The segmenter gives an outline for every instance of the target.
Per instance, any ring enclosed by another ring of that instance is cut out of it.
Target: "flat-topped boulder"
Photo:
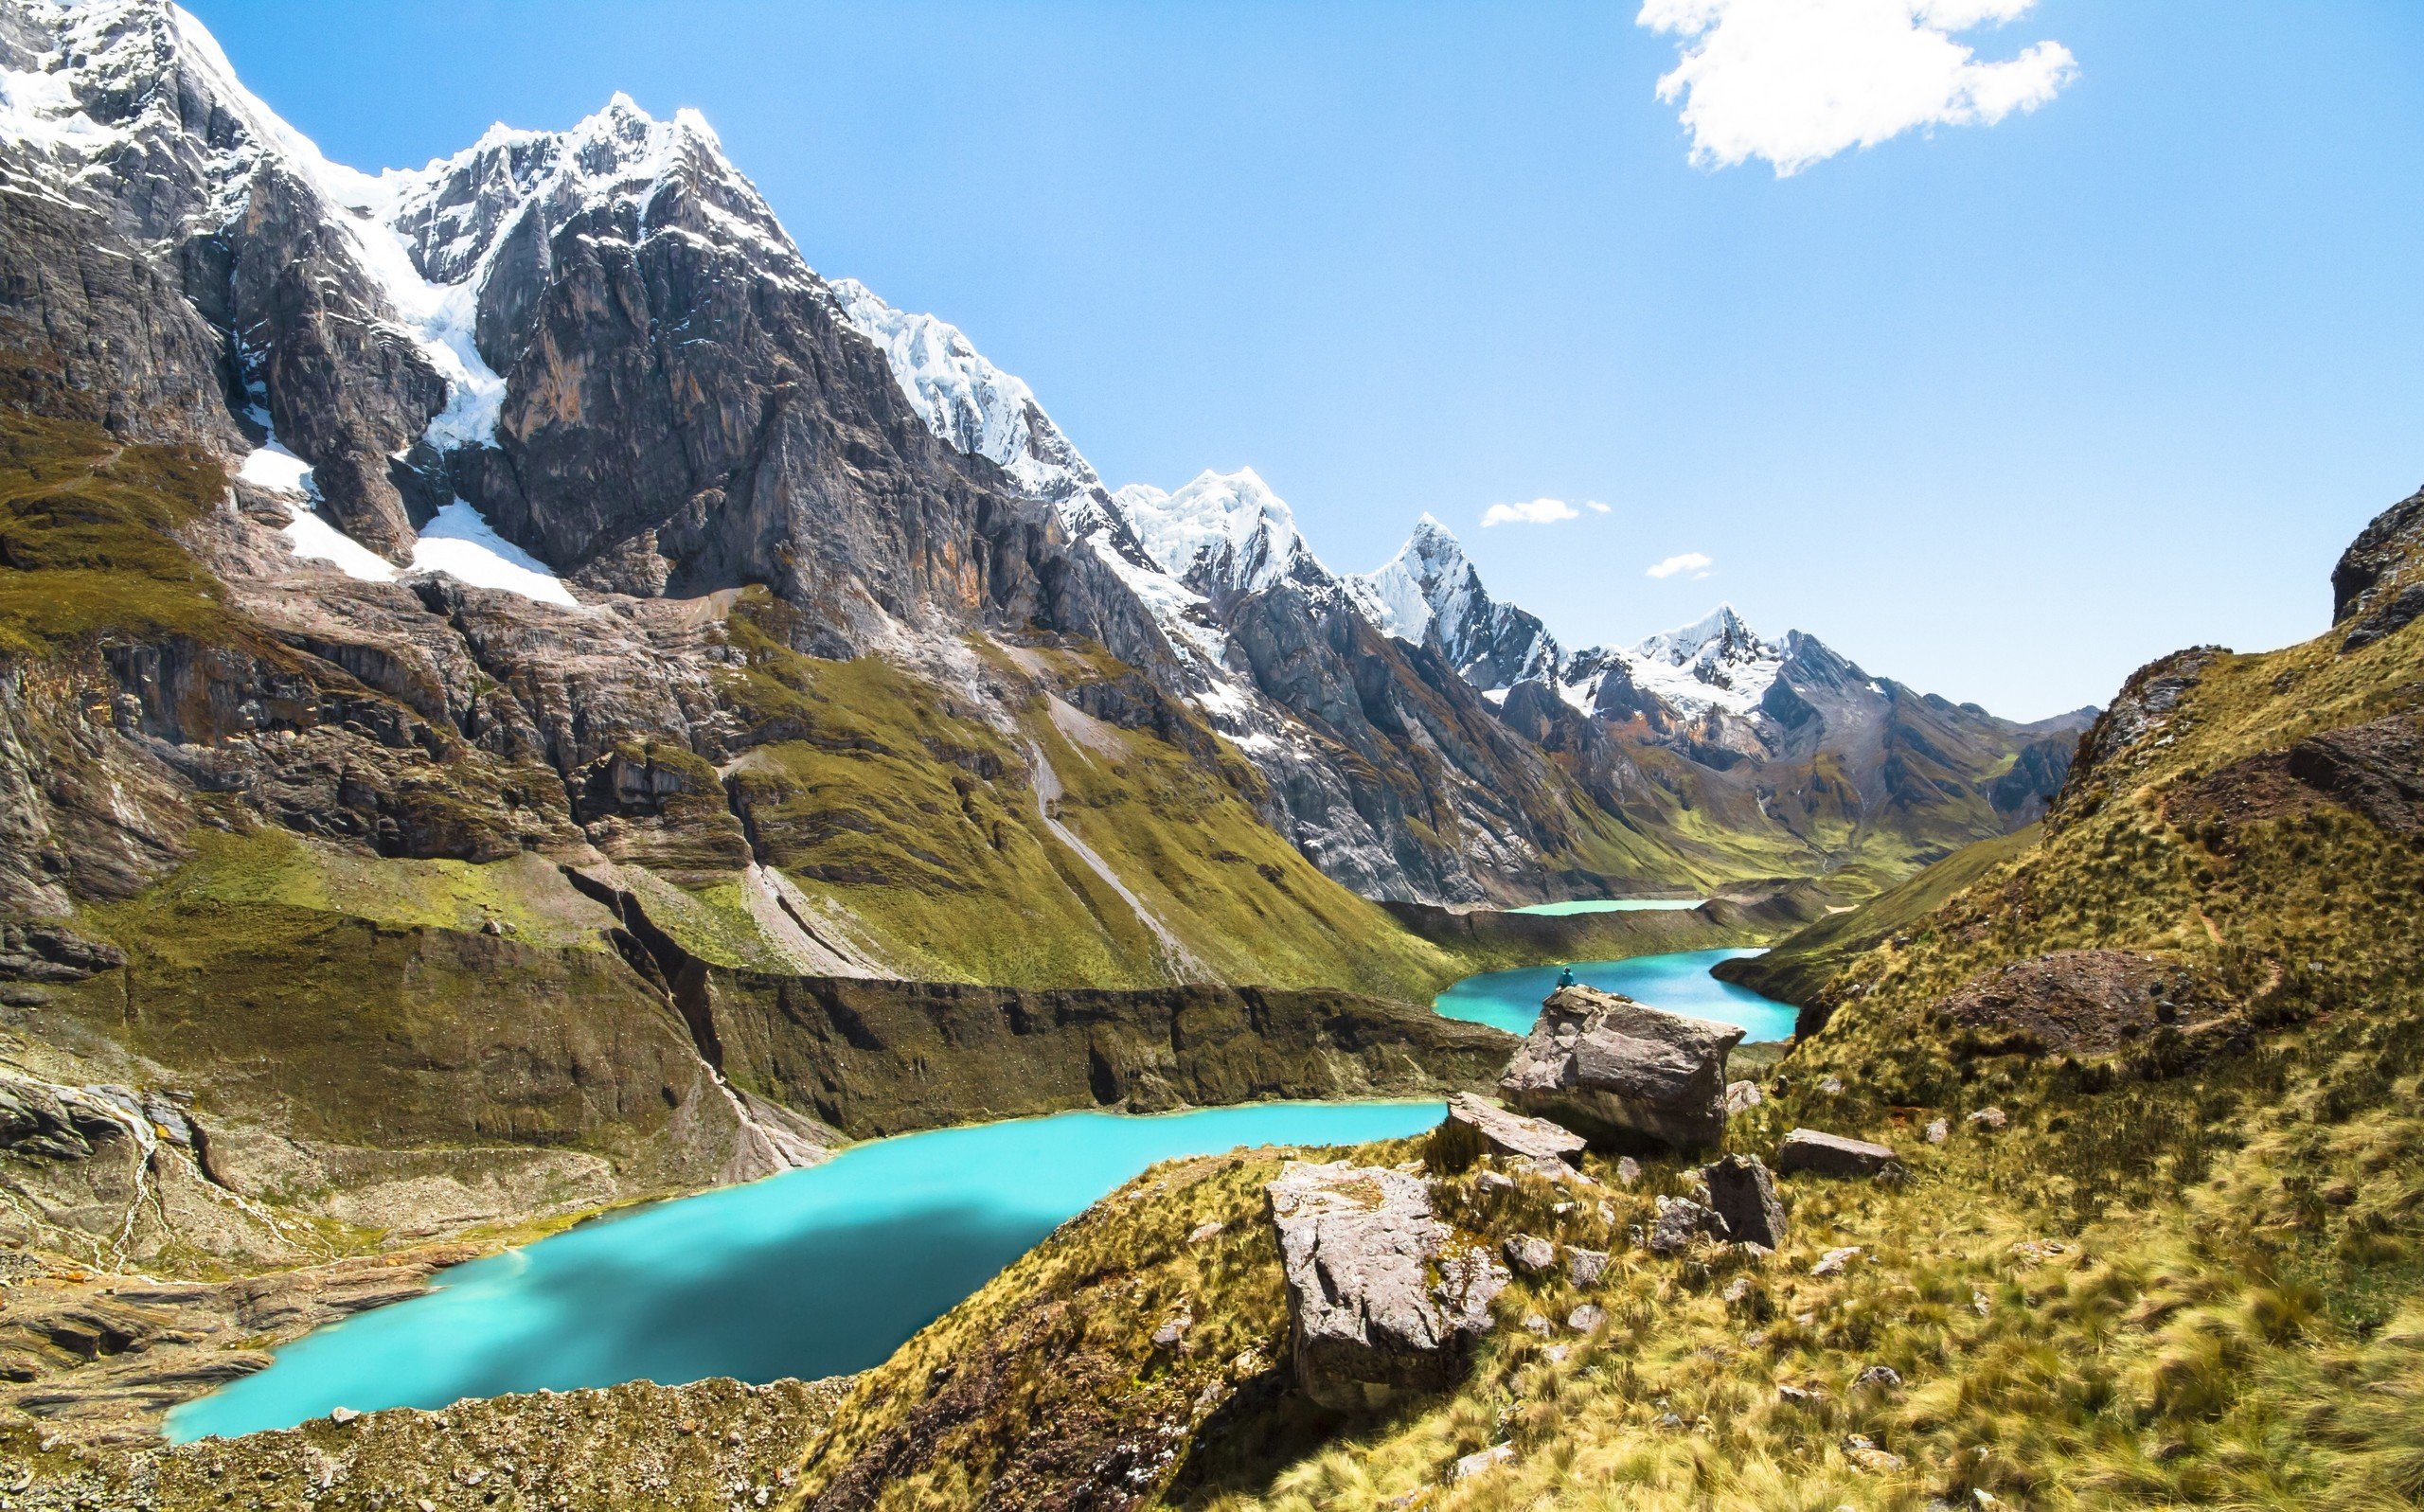
[[[1510,1279],[1507,1271],[1476,1246],[1458,1243],[1434,1212],[1426,1182],[1387,1168],[1291,1162],[1266,1189],[1268,1214],[1277,1233],[1288,1295],[1292,1362],[1299,1384],[1313,1401],[1341,1412],[1377,1409],[1404,1394],[1441,1390],[1463,1377],[1475,1341],[1491,1326],[1489,1303]]]
[[[1652,1146],[1689,1150],[1718,1144],[1725,1126],[1726,1058],[1746,1032],[1738,1026],[1676,1014],[1597,989],[1578,986],[1560,988],[1547,999],[1533,1029],[1501,1078],[1501,1092],[1511,1108],[1554,1121],[1602,1148]]]
[[[1445,1120],[1431,1137],[1425,1158],[1435,1169],[1449,1172],[1463,1170],[1484,1156],[1503,1156],[1530,1165],[1545,1174],[1556,1175],[1572,1170],[1587,1145],[1583,1138],[1558,1124],[1510,1112],[1471,1094],[1457,1094],[1451,1099]]]
[[[1774,1168],[1780,1175],[1805,1171],[1819,1175],[1841,1177],[1875,1177],[1898,1166],[1894,1149],[1887,1147],[1804,1128],[1796,1128],[1787,1134],[1777,1148]]]

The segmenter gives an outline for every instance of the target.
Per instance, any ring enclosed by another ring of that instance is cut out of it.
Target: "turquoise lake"
[[[654,1205],[447,1271],[430,1293],[347,1320],[279,1349],[273,1366],[172,1411],[166,1431],[174,1442],[292,1426],[336,1408],[437,1407],[467,1397],[648,1379],[668,1384],[724,1375],[749,1381],[829,1376],[870,1368],[1072,1216],[1156,1161],[1258,1145],[1344,1145],[1404,1136],[1437,1124],[1440,1102],[1263,1104],[1150,1117],[1081,1112],[918,1133],[855,1147],[816,1167]]]
[[[1721,960],[1761,953],[1756,950],[1713,950],[1654,954],[1622,960],[1572,963],[1578,982],[1675,1012],[1743,1026],[1749,1041],[1780,1041],[1792,1035],[1797,1009],[1709,975],[1709,969]],[[1435,1008],[1444,1016],[1482,1023],[1518,1034],[1529,1033],[1543,999],[1553,990],[1561,968],[1551,966],[1483,974],[1457,982],[1435,1000]]]
[[[1705,899],[1597,899],[1573,900],[1524,906],[1506,911],[1513,914],[1558,916],[1611,912],[1655,911],[1684,911],[1699,907]]]

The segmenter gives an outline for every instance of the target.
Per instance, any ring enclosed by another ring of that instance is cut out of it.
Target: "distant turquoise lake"
[[[1622,994],[1660,1008],[1745,1027],[1748,1041],[1781,1041],[1792,1035],[1797,1009],[1709,975],[1709,969],[1721,960],[1762,953],[1755,948],[1657,953],[1618,961],[1572,962],[1577,980],[1585,985]],[[1485,1023],[1518,1034],[1528,1034],[1543,1001],[1554,988],[1561,968],[1551,966],[1482,974],[1455,983],[1435,1000],[1435,1008],[1444,1016]]]
[[[165,1429],[172,1442],[292,1426],[337,1408],[439,1407],[466,1397],[651,1379],[667,1385],[723,1375],[754,1382],[849,1373],[871,1367],[1078,1211],[1159,1160],[1259,1145],[1345,1145],[1409,1135],[1440,1122],[1439,1102],[1267,1103],[1148,1117],[1082,1112],[918,1133],[855,1147],[819,1166],[639,1209],[447,1271],[428,1294],[357,1316],[286,1345],[270,1367],[171,1411]]]
[[[1653,911],[1683,911],[1697,908],[1707,899],[1598,899],[1572,900],[1524,906],[1506,911],[1513,914],[1558,916],[1611,912]]]

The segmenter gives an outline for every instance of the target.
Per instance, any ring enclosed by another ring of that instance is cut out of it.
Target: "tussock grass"
[[[862,1484],[876,1506],[936,1505],[1036,1486],[1052,1425],[1098,1417],[1177,1441],[1150,1485],[1162,1503],[1212,1509],[1529,1508],[2313,1507],[2380,1512],[2424,1500],[2424,845],[2332,808],[2187,832],[2165,817],[2167,792],[2225,764],[2413,704],[2424,669],[2424,632],[2412,629],[2346,658],[2326,643],[2217,662],[2163,733],[2091,777],[2050,836],[1994,848],[1827,934],[1833,1021],[1782,1064],[1782,1086],[1729,1130],[1730,1146],[1762,1153],[1796,1123],[1890,1142],[1909,1168],[1899,1184],[1785,1180],[1792,1234],[1775,1257],[1651,1257],[1630,1243],[1656,1194],[1685,1189],[1682,1166],[1652,1164],[1640,1184],[1583,1201],[1528,1178],[1509,1196],[1443,1187],[1445,1215],[1474,1234],[1528,1233],[1614,1251],[1589,1337],[1560,1322],[1579,1298],[1562,1279],[1515,1285],[1464,1386],[1369,1421],[1324,1418],[1287,1389],[1277,1268],[1257,1195],[1277,1163],[1262,1155],[1151,1173],[1072,1224],[862,1382],[845,1429],[820,1448],[807,1488],[847,1487],[851,1466],[900,1472]],[[1934,1003],[1978,970],[2049,951],[2086,947],[2161,951],[2192,966],[2241,1020],[2240,1031],[2200,1041],[2163,1028],[2090,1061],[1957,1046]],[[1156,1309],[1179,1297],[1224,1330],[1214,1348],[1165,1361],[1147,1345]],[[916,1416],[942,1362],[985,1357],[991,1384],[954,1397],[948,1427]],[[1501,1443],[1513,1461],[1455,1482],[1457,1458]],[[1171,1379],[1221,1406],[1148,1409]],[[1208,1220],[1224,1222],[1215,1260],[1182,1238]],[[1840,1275],[1809,1273],[1825,1250],[1861,1248]],[[1021,1331],[1052,1308],[1067,1309],[1059,1332]],[[1998,1132],[1965,1117],[1991,1105],[2009,1119]],[[1060,1487],[1086,1476],[1083,1457],[1062,1456]],[[1881,1364],[1900,1385],[1863,1387],[1862,1372]],[[1377,1147],[1357,1158],[1391,1163],[1411,1147]],[[1941,1146],[1921,1134],[1934,1117],[1952,1125]]]

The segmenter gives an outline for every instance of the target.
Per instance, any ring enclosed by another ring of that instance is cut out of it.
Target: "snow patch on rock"
[[[457,498],[442,507],[419,534],[408,565],[401,568],[344,534],[316,510],[317,492],[309,464],[274,441],[247,454],[237,473],[239,480],[282,496],[289,517],[281,531],[297,558],[323,562],[360,581],[394,582],[422,572],[443,574],[472,586],[495,589],[571,611],[582,608],[561,578],[536,558],[502,538],[472,506]]]

